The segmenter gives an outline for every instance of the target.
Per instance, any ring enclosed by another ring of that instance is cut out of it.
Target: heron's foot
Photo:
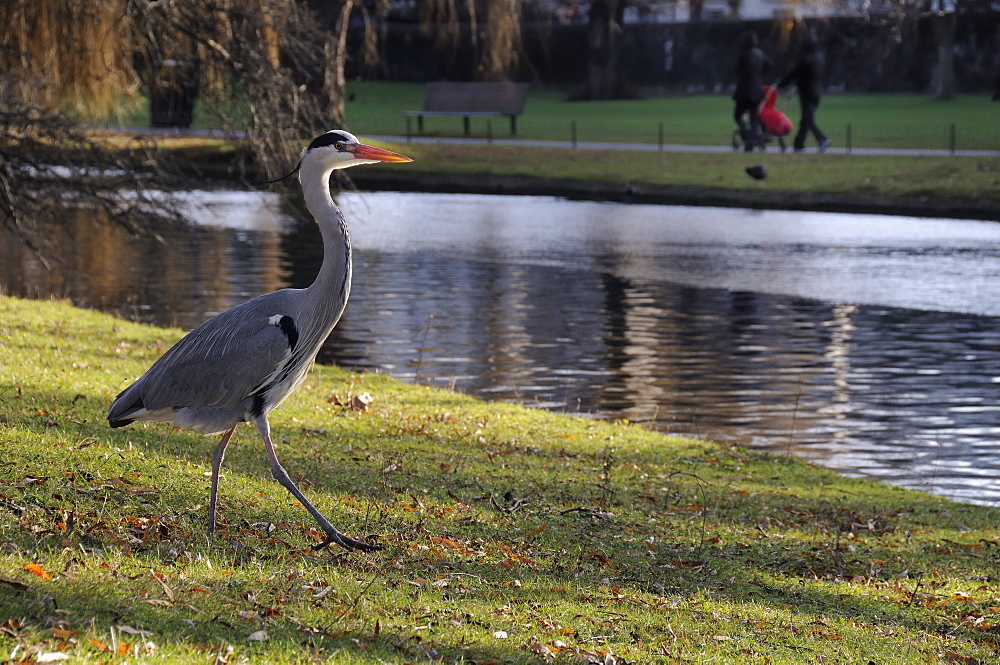
[[[326,539],[312,547],[313,551],[319,551],[331,544],[336,544],[347,550],[352,551],[373,552],[383,550],[382,546],[366,543],[341,533],[335,529],[328,531],[328,535]]]

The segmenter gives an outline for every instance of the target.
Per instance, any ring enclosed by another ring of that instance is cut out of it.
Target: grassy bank
[[[494,145],[464,145],[378,142],[415,159],[414,163],[357,169],[350,174],[361,188],[386,188],[431,191],[466,191],[564,196],[602,200],[627,200],[667,203],[691,203],[783,209],[862,211],[994,219],[1000,210],[1000,158],[991,157],[783,154],[645,152]],[[233,178],[236,146],[219,139],[166,139],[160,142],[187,164],[179,169],[196,177]],[[766,165],[768,179],[755,182],[743,169],[756,163]]]
[[[138,326],[62,304],[0,298],[0,654],[12,661],[71,657],[73,662],[368,662],[989,663],[1000,650],[1000,535],[997,510],[959,504],[817,469],[795,460],[658,435],[626,423],[610,424],[498,404],[325,367],[316,369],[304,389],[273,416],[274,435],[286,465],[336,525],[387,546],[375,556],[306,549],[318,537],[306,515],[268,476],[264,453],[246,428],[231,449],[222,486],[221,537],[211,542],[203,534],[211,439],[157,424],[110,431],[102,418],[112,396],[179,337],[180,332]],[[376,399],[365,412],[340,406],[363,391]]]
[[[559,178],[593,183],[642,184],[661,186],[718,188],[733,190],[786,192],[791,196],[806,193],[903,197],[982,198],[1000,203],[1000,158],[869,156],[798,154],[686,153],[577,150],[512,146],[478,146],[410,144],[398,143],[392,146],[414,158],[414,163],[390,169],[404,177],[414,173],[429,173],[446,175],[521,176],[539,179]],[[769,171],[767,181],[754,181],[743,171],[747,165],[763,163]],[[358,176],[364,178],[388,169],[367,169]]]

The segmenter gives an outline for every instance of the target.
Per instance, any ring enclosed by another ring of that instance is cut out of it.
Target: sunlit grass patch
[[[287,468],[337,527],[387,547],[374,556],[308,548],[320,539],[308,515],[269,477],[264,453],[250,429],[239,431],[223,471],[218,539],[204,536],[210,452],[215,440],[157,424],[110,431],[103,416],[114,395],[180,336],[180,332],[139,326],[58,303],[0,298],[0,652],[10,661],[71,657],[73,662],[449,662],[988,663],[995,657],[1000,637],[999,540],[996,509],[965,505],[811,467],[795,459],[660,435],[628,423],[610,423],[475,400],[456,393],[403,384],[383,376],[316,367],[303,390],[272,415],[275,440]],[[349,408],[351,397],[367,392],[375,398],[368,408]]]

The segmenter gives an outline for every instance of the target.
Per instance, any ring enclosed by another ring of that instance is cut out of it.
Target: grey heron
[[[342,315],[350,292],[352,274],[351,243],[345,219],[330,194],[329,181],[333,170],[380,162],[408,162],[413,160],[394,152],[362,144],[348,131],[334,130],[319,136],[303,151],[297,167],[280,181],[298,173],[307,207],[318,223],[323,243],[323,260],[315,281],[305,289],[286,288],[254,298],[221,313],[199,325],[169,349],[141,377],[117,396],[107,415],[110,427],[123,427],[135,421],[162,421],[204,433],[223,435],[212,453],[211,489],[207,525],[210,536],[215,530],[219,476],[225,452],[238,423],[253,423],[264,443],[272,476],[306,508],[328,536],[316,546],[317,550],[333,542],[349,550],[371,551],[382,549],[339,532],[307,499],[278,461],[270,434],[268,414],[302,384],[321,346]]]

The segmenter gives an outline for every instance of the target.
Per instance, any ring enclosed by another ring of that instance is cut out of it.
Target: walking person
[[[801,111],[801,119],[793,144],[794,149],[800,152],[804,149],[807,136],[811,132],[818,143],[820,152],[825,152],[830,145],[830,141],[815,122],[815,114],[821,98],[821,76],[824,63],[822,54],[819,50],[819,42],[814,32],[810,30],[802,43],[796,64],[778,83],[778,88],[783,88],[794,82],[797,88]]]
[[[736,86],[733,98],[735,102],[734,117],[741,137],[744,142],[744,151],[750,152],[757,148],[763,149],[759,111],[764,95],[763,89],[764,85],[763,72],[771,67],[771,61],[759,47],[756,33],[747,29],[740,38],[739,51],[736,66]],[[744,116],[749,120],[749,125]]]

